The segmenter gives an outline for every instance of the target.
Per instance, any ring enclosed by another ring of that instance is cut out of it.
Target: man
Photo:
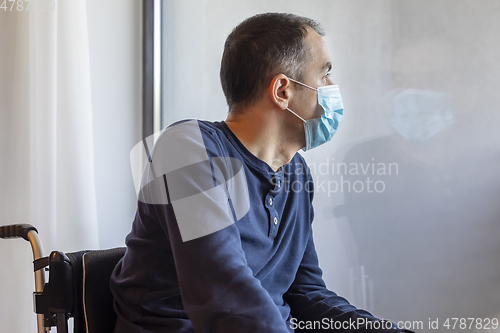
[[[314,246],[311,227],[313,216],[312,202],[313,196],[312,178],[304,160],[296,151],[311,149],[331,139],[342,117],[343,109],[338,89],[329,78],[331,63],[320,26],[312,20],[290,14],[268,13],[249,18],[236,27],[226,40],[220,71],[222,85],[229,107],[229,114],[224,122],[188,120],[173,124],[158,137],[145,172],[132,231],[127,237],[127,252],[114,271],[111,282],[118,318],[115,332],[292,332],[296,329],[324,329],[341,332],[348,331],[400,332],[393,323],[376,319],[366,311],[357,309],[325,287]]]

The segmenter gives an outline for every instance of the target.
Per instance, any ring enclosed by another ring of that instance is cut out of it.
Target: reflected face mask
[[[455,122],[451,110],[451,95],[447,93],[417,89],[406,89],[394,97],[393,101],[394,113],[392,120],[392,127],[406,140],[415,142],[425,140],[437,134]]]
[[[317,92],[318,96],[318,103],[324,111],[324,114],[319,118],[305,120],[287,107],[287,110],[302,120],[304,124],[306,144],[301,150],[306,151],[321,145],[331,140],[333,136],[336,132],[343,117],[343,104],[338,85],[330,85],[314,88],[293,79],[289,78],[292,81]]]

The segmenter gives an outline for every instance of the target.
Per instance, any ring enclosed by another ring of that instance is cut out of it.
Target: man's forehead
[[[313,29],[308,27],[308,32],[304,41],[309,49],[311,58],[310,65],[312,65],[317,69],[321,71],[329,71],[332,67],[332,65],[327,47],[325,42],[321,36]]]

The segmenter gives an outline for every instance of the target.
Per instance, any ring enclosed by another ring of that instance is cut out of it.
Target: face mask
[[[394,116],[392,120],[392,127],[406,140],[415,142],[425,140],[437,134],[455,122],[451,110],[451,95],[446,93],[416,89],[406,89],[393,98]]]
[[[306,142],[306,146],[302,148],[303,152],[309,150],[330,141],[334,134],[335,134],[343,116],[343,105],[338,85],[330,85],[314,88],[290,78],[291,81],[304,86],[310,89],[315,90],[318,94],[318,104],[324,109],[324,114],[319,118],[305,120],[294,112],[288,108],[286,109],[302,120],[304,124]]]

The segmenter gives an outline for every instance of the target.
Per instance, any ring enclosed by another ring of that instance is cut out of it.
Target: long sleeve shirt
[[[325,328],[337,332],[349,332],[354,328],[367,332],[400,332],[393,323],[379,320],[366,311],[356,308],[346,300],[326,288],[318,262],[312,234],[313,210],[313,181],[305,161],[299,153],[277,171],[248,151],[224,122],[187,120],[173,124],[162,133],[149,156],[149,163],[145,170],[132,230],[126,239],[127,251],[113,272],[111,283],[118,318],[115,333],[129,332],[255,332],[288,333],[306,327],[305,323],[322,322]],[[368,324],[385,323],[385,329],[370,329]]]

